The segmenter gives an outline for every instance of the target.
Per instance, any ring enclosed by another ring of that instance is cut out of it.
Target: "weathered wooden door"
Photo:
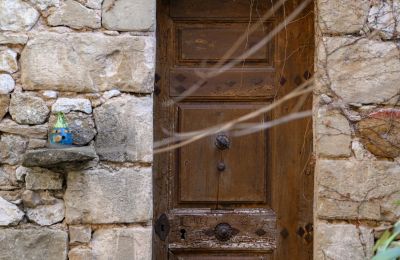
[[[313,181],[311,150],[311,119],[307,118],[245,136],[236,136],[230,131],[218,133],[178,149],[155,155],[154,174],[154,259],[208,259],[212,260],[249,259],[312,259],[312,225]],[[289,92],[311,77],[313,69],[313,6],[308,6],[292,22],[287,22],[281,31],[264,46],[247,58],[221,74],[202,81],[200,75],[209,73],[241,35],[246,34],[246,39],[226,62],[233,61],[272,32],[303,1],[289,0],[254,32],[249,34],[249,28],[260,19],[278,1],[266,0],[159,0],[157,8],[157,70],[155,88],[155,141],[168,137],[168,133],[196,131],[237,118],[268,104]],[[267,114],[254,118],[246,123],[262,123],[290,113],[297,105],[297,100],[292,100]],[[185,98],[181,96],[200,81],[200,87]],[[301,109],[311,108],[310,97]]]

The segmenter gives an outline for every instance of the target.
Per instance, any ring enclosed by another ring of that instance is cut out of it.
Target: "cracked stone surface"
[[[0,53],[0,72],[6,72],[11,74],[17,71],[18,71],[17,54],[16,52],[10,49],[5,49],[7,50],[1,50]]]
[[[369,12],[368,19],[368,26],[374,30],[377,30],[379,34],[383,39],[387,40],[397,38],[400,36],[400,27],[398,22],[400,21],[400,2],[397,0],[391,1],[371,1],[372,6]]]
[[[397,162],[381,161],[357,161],[335,160],[324,160],[320,159],[317,163],[316,172],[318,173],[316,185],[317,185],[317,207],[316,212],[319,217],[325,219],[364,219],[394,221],[400,217],[400,206],[393,205],[393,202],[400,198],[400,166]]]
[[[64,219],[65,214],[65,210],[64,201],[59,199],[56,199],[54,203],[55,204],[45,205],[40,205],[34,208],[27,208],[26,213],[27,217],[32,221],[42,226],[47,226],[60,222]]]
[[[17,123],[10,119],[5,119],[0,122],[0,132],[13,134],[33,138],[46,139],[47,137],[48,128],[48,124],[38,125],[28,126],[30,125],[22,125]]]
[[[350,126],[348,121],[339,111],[335,110],[328,110],[325,108],[320,108],[317,112],[317,114],[315,118],[316,122],[315,138],[316,142],[316,150],[317,154],[321,156],[332,157],[349,157],[351,154],[351,131]]]
[[[1,121],[6,114],[8,112],[10,100],[10,95],[4,94],[0,94],[0,119]]]
[[[363,38],[345,37],[324,37],[320,42],[318,49],[318,55],[317,68],[323,73],[322,77],[325,85],[334,92],[347,103],[374,104],[378,104],[388,102],[398,94],[400,90],[398,84],[400,67],[399,50],[394,42],[385,42]]]
[[[38,11],[27,3],[21,0],[0,0],[0,30],[7,31],[27,31],[31,29],[38,19],[39,15]]]
[[[372,250],[374,242],[374,237],[371,229],[362,226],[358,228],[356,226],[349,224],[339,224],[317,223],[315,231],[315,241],[319,241],[316,244],[314,259],[323,260],[342,260],[346,259],[357,260],[366,260],[372,258]]]
[[[321,29],[323,33],[343,33],[341,34],[357,33],[362,30],[367,19],[370,6],[370,1],[368,0],[317,0],[318,20],[318,24]]]

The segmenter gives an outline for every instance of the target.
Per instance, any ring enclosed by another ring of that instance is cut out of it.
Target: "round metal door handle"
[[[215,235],[216,238],[220,241],[228,241],[231,237],[237,233],[235,229],[232,228],[229,224],[225,223],[221,223],[216,226],[214,231]]]
[[[215,143],[216,147],[221,150],[225,150],[230,148],[231,142],[228,136],[224,134],[221,134],[217,135]]]

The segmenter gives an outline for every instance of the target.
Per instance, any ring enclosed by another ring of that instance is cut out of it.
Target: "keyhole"
[[[186,237],[186,230],[185,229],[181,229],[180,231],[181,235],[181,239],[185,239]]]
[[[165,229],[164,225],[161,225],[160,228],[163,233],[165,230]]]

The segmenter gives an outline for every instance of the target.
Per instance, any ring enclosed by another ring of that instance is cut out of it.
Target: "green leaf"
[[[390,237],[391,233],[389,230],[386,230],[379,239],[374,246],[373,250],[374,252],[379,249],[385,244],[386,240]]]
[[[400,257],[400,248],[390,248],[386,250],[379,253],[371,259],[374,260],[394,260]]]

